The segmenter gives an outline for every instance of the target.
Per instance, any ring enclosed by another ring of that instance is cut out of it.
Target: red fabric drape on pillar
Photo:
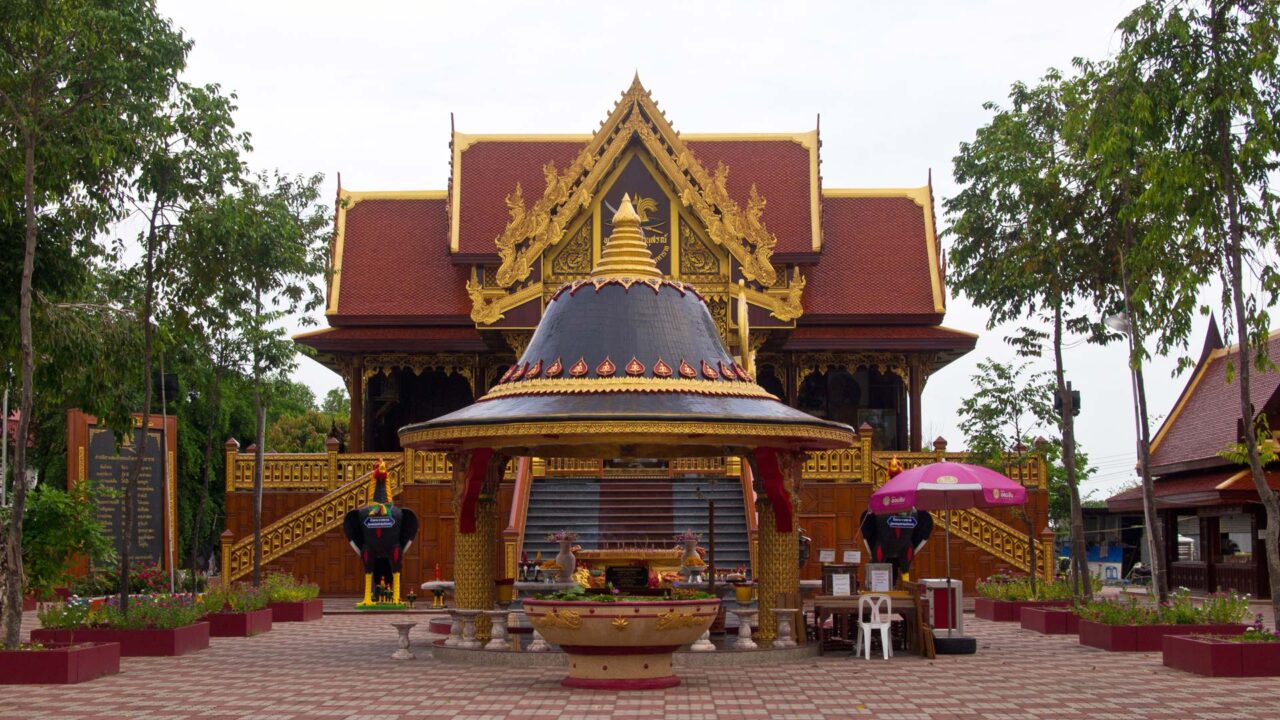
[[[467,534],[475,532],[476,520],[476,507],[493,452],[492,448],[483,448],[472,451],[469,463],[465,486],[459,507],[458,532]]]
[[[771,448],[756,448],[754,454],[757,466],[765,493],[774,509],[775,521],[777,531],[785,533],[793,531],[793,510],[790,497],[785,488],[783,476],[776,450]]]

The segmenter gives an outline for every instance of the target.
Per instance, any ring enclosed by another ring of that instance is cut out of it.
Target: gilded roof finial
[[[658,268],[649,250],[640,227],[641,220],[631,203],[629,196],[624,194],[620,204],[613,218],[613,232],[606,241],[599,260],[592,272],[595,277],[662,278],[662,273]]]

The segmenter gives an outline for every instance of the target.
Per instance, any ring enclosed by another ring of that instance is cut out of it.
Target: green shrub
[[[1170,594],[1170,600],[1160,605],[1139,604],[1132,596],[1126,601],[1103,600],[1087,603],[1077,608],[1076,612],[1083,619],[1110,625],[1133,625],[1156,624],[1179,625],[1212,624],[1232,624],[1241,623],[1249,616],[1248,596],[1233,592],[1212,594],[1197,607],[1188,590],[1183,588]]]
[[[317,584],[298,580],[290,574],[282,573],[272,573],[267,575],[262,585],[270,603],[287,602],[297,602],[315,599],[319,594],[319,588]]]
[[[75,556],[84,556],[95,562],[114,561],[114,551],[95,515],[95,503],[88,483],[82,483],[68,493],[47,485],[40,485],[30,494],[23,518],[23,560],[27,590],[40,599],[51,597],[55,588],[65,585],[70,581],[69,571]]]
[[[1002,573],[997,573],[986,580],[977,582],[976,589],[980,597],[1005,601],[1054,601],[1071,600],[1073,596],[1071,583],[1066,579],[1057,579],[1053,581],[1037,580],[1035,591],[1032,591],[1030,578],[1025,576],[1014,576]],[[1101,581],[1094,577],[1092,581],[1095,591],[1101,590]]]
[[[236,583],[229,586],[220,586],[209,589],[204,596],[205,604],[214,612],[220,612],[243,613],[264,609],[269,601],[267,592],[265,588],[257,588],[244,583]]]

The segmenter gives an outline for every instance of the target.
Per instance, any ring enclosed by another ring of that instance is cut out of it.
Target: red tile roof
[[[709,173],[714,173],[719,162],[724,162],[729,171],[726,187],[731,197],[742,207],[746,207],[751,185],[756,184],[759,194],[767,201],[762,217],[767,228],[778,240],[774,253],[813,253],[812,209],[813,205],[810,177],[811,152],[800,143],[790,140],[705,140],[689,139],[686,144]]]
[[[890,196],[824,197],[822,206],[823,250],[819,263],[806,271],[807,283],[803,299],[805,323],[823,322],[822,316],[837,316],[849,321],[885,322],[884,316],[895,318],[897,322],[941,322],[942,312],[935,306],[932,271],[927,244],[930,235],[926,230],[925,209],[908,196]]]
[[[543,194],[546,186],[542,168],[552,160],[560,172],[574,160],[586,141],[547,139],[515,140],[460,137],[470,143],[460,153],[460,187],[454,187],[459,199],[459,254],[496,254],[495,240],[509,220],[505,199],[520,182],[525,203],[530,206]],[[721,160],[729,169],[727,188],[732,198],[745,208],[752,183],[767,202],[762,219],[778,240],[775,253],[812,252],[812,206],[809,150],[795,140],[774,138],[694,139],[686,141],[698,161],[712,174]],[[454,168],[456,182],[459,167]]]
[[[1151,459],[1154,472],[1168,471],[1186,463],[1229,465],[1229,461],[1218,458],[1217,453],[1237,441],[1237,420],[1241,415],[1238,379],[1228,383],[1226,377],[1227,358],[1230,352],[1234,364],[1239,365],[1233,349],[1214,351],[1193,375],[1180,400],[1153,439]],[[1257,411],[1261,411],[1280,388],[1280,372],[1259,373],[1255,370],[1251,377],[1252,402]],[[1270,358],[1280,361],[1280,332],[1272,334],[1268,348]]]
[[[814,349],[851,350],[865,349],[874,350],[955,349],[967,351],[976,345],[977,335],[940,326],[908,325],[801,326],[790,333],[783,350],[810,350]]]
[[[549,162],[555,161],[557,170],[561,172],[571,164],[586,142],[540,140],[534,141],[476,140],[460,153],[460,166],[453,169],[456,186],[452,189],[459,202],[459,236],[458,252],[466,254],[497,254],[495,238],[503,232],[509,219],[505,198],[514,192],[517,183],[521,184],[523,197],[527,206],[531,206],[544,194],[546,183],[542,168]]]
[[[444,322],[451,324],[464,320],[469,323],[470,301],[465,289],[469,269],[451,264],[448,248],[449,219],[444,199],[377,199],[358,200],[347,208],[342,242],[340,267],[337,274],[338,298],[336,311],[328,316],[331,325],[369,323],[430,324]]]

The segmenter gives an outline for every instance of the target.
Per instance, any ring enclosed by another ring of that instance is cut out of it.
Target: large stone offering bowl
[[[709,629],[718,612],[720,599],[707,599],[599,602],[526,599],[523,605],[530,622],[547,640],[560,646],[569,657],[569,675],[561,681],[567,687],[620,690],[668,688],[681,683],[672,671],[672,652],[692,642]]]

